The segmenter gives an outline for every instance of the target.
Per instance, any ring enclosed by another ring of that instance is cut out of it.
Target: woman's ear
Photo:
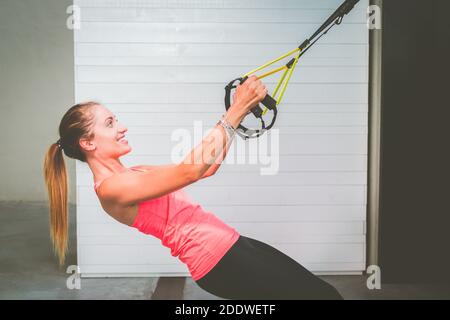
[[[92,151],[96,149],[96,147],[94,143],[90,140],[82,138],[82,139],[79,140],[80,147],[85,150],[88,151]]]

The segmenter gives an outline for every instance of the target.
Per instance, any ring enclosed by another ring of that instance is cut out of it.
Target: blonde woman
[[[163,245],[171,249],[171,254],[186,264],[194,281],[203,289],[222,298],[235,299],[341,299],[339,293],[330,285],[314,275],[298,263],[273,247],[260,241],[241,235],[234,229],[190,199],[182,188],[214,174],[220,166],[234,137],[235,129],[254,106],[266,96],[267,90],[260,80],[253,76],[236,89],[232,105],[209,134],[187,156],[182,163],[157,166],[144,165],[126,168],[118,158],[132,151],[125,137],[127,128],[120,124],[111,112],[101,104],[94,102],[81,103],[70,108],[62,118],[59,128],[60,139],[50,147],[45,157],[44,174],[48,190],[50,206],[50,234],[60,265],[64,263],[68,243],[67,180],[63,151],[67,156],[87,163],[93,174],[95,190],[104,211],[119,222],[160,239]]]

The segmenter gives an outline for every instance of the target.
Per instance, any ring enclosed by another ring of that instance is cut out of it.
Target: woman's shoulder
[[[94,184],[94,188],[99,196],[103,196],[105,199],[105,189],[109,189],[104,186],[111,185],[116,185],[116,186],[121,183],[120,182],[128,180],[126,179],[131,176],[136,174],[136,171],[146,171],[137,167],[131,167],[119,173],[114,174],[106,178],[99,181]]]

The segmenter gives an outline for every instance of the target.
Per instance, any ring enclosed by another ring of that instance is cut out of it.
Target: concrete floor
[[[64,268],[58,268],[51,249],[48,228],[48,214],[46,204],[41,202],[0,202],[0,299],[157,299],[221,299],[206,292],[200,288],[189,278],[81,278],[81,290],[69,290],[66,286],[67,275]],[[366,276],[321,276],[321,278],[335,286],[345,299],[450,299],[450,287],[444,285],[382,284],[381,290],[369,290],[366,286]],[[70,243],[75,244],[75,207],[70,205]],[[76,246],[70,246],[66,265],[76,265]]]

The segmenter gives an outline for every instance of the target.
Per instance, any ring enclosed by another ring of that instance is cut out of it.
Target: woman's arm
[[[228,148],[228,136],[222,125],[217,124],[210,134],[184,159],[183,163],[192,166],[193,170],[198,173],[197,179],[203,177],[213,164],[219,155],[226,156],[226,151],[222,154],[223,150]],[[234,128],[237,128],[245,116],[250,113],[250,110],[262,100],[267,94],[267,89],[256,76],[250,76],[247,81],[237,87],[234,96],[233,103],[224,116],[225,120]],[[218,168],[216,164],[210,172]]]
[[[230,147],[233,141],[226,139],[225,145],[220,148],[219,154],[213,163],[203,173],[198,179],[202,179],[210,176],[214,174],[218,169],[221,165],[227,154]],[[232,106],[225,115],[225,119],[235,128],[239,125],[243,118],[249,113],[251,108],[247,109],[244,114],[237,112],[231,112],[235,109],[243,109],[236,106]],[[244,104],[246,100],[241,98],[246,94],[244,87],[239,85],[233,96],[233,101],[240,101]],[[251,86],[254,84],[260,85],[259,89],[263,90],[258,92],[264,95],[268,92],[265,87],[255,76],[251,76],[247,82],[247,85]],[[142,168],[151,169],[159,166],[137,166]],[[225,134],[223,128],[220,128],[223,134]],[[253,106],[255,101],[254,100],[250,102]],[[209,135],[210,139],[214,140],[214,138]],[[192,152],[190,156],[192,160],[193,159]],[[222,141],[223,137],[220,137],[220,141]],[[216,126],[215,129],[222,126]]]
[[[180,164],[164,166],[156,166],[146,172],[138,174],[134,172],[126,172],[114,175],[112,177],[105,179],[98,189],[98,195],[105,200],[125,206],[133,205],[142,201],[153,199],[177,190],[195,182],[204,176],[204,175],[226,147],[229,139],[222,125],[217,124],[213,129],[185,158]],[[235,129],[253,107],[265,97],[267,90],[260,80],[253,76],[250,76],[247,81],[237,87],[234,101],[231,107],[226,111],[225,118]]]
[[[215,161],[203,175],[200,179],[203,179],[211,176],[215,174],[221,165],[227,154],[230,147],[232,143],[232,140],[228,140],[226,144],[226,147],[222,150],[220,154],[216,159]],[[171,164],[173,165],[138,165],[131,167],[133,168],[142,169],[148,171],[157,168],[175,166],[175,164]]]
[[[230,147],[232,143],[232,140],[228,140],[226,145],[224,149],[222,150],[220,154],[216,159],[215,161],[203,175],[200,179],[203,179],[211,176],[214,175],[221,165],[227,154]]]
[[[151,169],[139,174],[127,171],[113,176],[104,180],[98,189],[98,195],[104,200],[110,203],[116,203],[123,206],[129,206],[144,201],[160,197],[189,185],[197,181],[202,177],[222,151],[228,140],[225,130],[221,125],[216,125],[209,135],[196,147],[187,156],[181,164],[175,164],[160,166],[150,166]],[[232,110],[233,106],[228,110],[231,119],[238,121],[247,113],[237,108]]]
[[[227,139],[226,145],[222,150],[219,155],[215,160],[214,162],[200,178],[201,179],[203,179],[211,176],[215,174],[221,165],[227,154],[230,147],[232,143],[232,139]],[[156,168],[167,167],[175,166],[175,164],[171,164],[173,165],[138,165],[131,167],[133,168],[142,169],[146,171],[148,171]]]
[[[220,124],[216,124],[211,133],[186,156],[182,163],[190,165],[198,172],[198,179],[201,179],[211,175],[217,170],[226,154],[228,149],[232,142],[224,128]],[[247,115],[248,111],[242,112],[243,108],[235,106],[237,111],[234,112],[227,112],[224,118],[235,128],[239,125],[243,118]],[[228,110],[230,111],[233,106]]]

